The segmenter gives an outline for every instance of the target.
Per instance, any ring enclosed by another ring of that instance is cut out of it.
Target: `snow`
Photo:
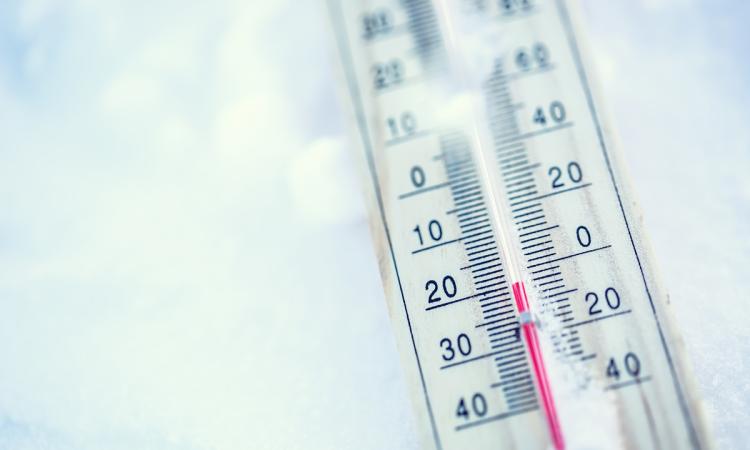
[[[13,0],[0,4],[0,361],[0,449],[237,449],[416,448],[415,433],[353,169],[343,141],[346,123],[337,104],[332,59],[321,2],[131,2],[76,0]],[[619,3],[586,1],[583,8],[603,87],[618,128],[653,246],[679,320],[720,448],[742,448],[748,419],[750,332],[744,294],[748,291],[750,201],[750,135],[745,124],[750,64],[747,60],[749,7],[741,2],[644,1]],[[311,201],[320,194],[330,198],[325,203]]]

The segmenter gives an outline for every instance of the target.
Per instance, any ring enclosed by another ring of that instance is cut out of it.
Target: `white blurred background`
[[[0,5],[0,449],[415,449],[417,444],[355,175],[346,143],[346,119],[339,108],[324,2],[60,0],[4,0]],[[672,298],[720,448],[744,448],[750,415],[750,332],[747,293],[750,288],[750,135],[747,112],[750,99],[750,6],[743,1],[645,0],[611,2],[583,0],[584,22],[645,217],[646,227]]]

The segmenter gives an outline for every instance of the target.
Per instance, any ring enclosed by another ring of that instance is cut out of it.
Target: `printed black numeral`
[[[624,357],[623,362],[626,374],[636,379],[640,374],[641,370],[641,363],[636,354],[632,352],[628,352]],[[606,370],[606,376],[616,380],[620,379],[621,374],[615,358],[610,358]]]
[[[618,292],[612,287],[608,287],[605,291],[604,295],[607,306],[612,310],[618,309],[621,305],[621,300]],[[599,299],[598,295],[594,292],[590,292],[585,295],[585,302],[589,305],[589,314],[592,315],[600,314],[604,311],[597,306]]]
[[[468,420],[475,416],[480,418],[486,415],[488,409],[485,397],[480,393],[475,393],[471,398],[471,400],[467,408],[467,403],[464,398],[460,399],[456,409],[456,416],[463,419]]]
[[[444,338],[440,340],[440,345],[444,352],[442,355],[443,361],[452,361],[456,355],[456,347],[459,354],[463,356],[467,356],[471,354],[472,348],[471,342],[469,338],[466,334],[462,333],[461,332],[453,342],[450,338]],[[454,343],[455,341],[455,349],[454,347]]]
[[[443,236],[443,232],[442,227],[439,221],[433,219],[429,221],[427,228],[429,237],[432,241],[437,242],[441,240]],[[412,231],[417,234],[420,245],[424,245],[424,241],[421,228],[418,224]]]
[[[428,303],[434,303],[439,302],[443,299],[437,294],[440,294],[440,286],[436,280],[429,280],[425,285],[425,289],[428,293]],[[457,293],[457,286],[454,278],[447,274],[442,280],[442,294],[449,298],[455,297]]]
[[[382,10],[375,11],[362,15],[363,38],[369,40],[374,38],[379,35],[387,34],[393,29],[392,16],[389,10],[381,9]]]
[[[548,112],[549,116],[553,122],[559,124],[564,122],[566,117],[566,113],[564,105],[558,101],[554,101],[549,105]],[[546,126],[548,121],[544,108],[540,107],[536,108],[535,112],[533,116],[533,121],[543,126]]]
[[[575,184],[582,182],[583,176],[582,171],[580,166],[577,162],[573,161],[568,163],[566,172],[567,178],[563,176],[563,170],[557,166],[553,166],[548,170],[548,174],[552,179],[551,187],[554,189],[561,188],[566,186],[566,181],[569,181]]]

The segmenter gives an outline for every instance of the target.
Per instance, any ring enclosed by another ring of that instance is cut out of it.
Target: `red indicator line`
[[[552,394],[546,369],[544,364],[535,323],[532,320],[527,296],[523,282],[515,282],[512,286],[516,304],[520,314],[520,325],[527,344],[544,410],[553,444],[556,450],[563,450],[565,447],[562,432]]]

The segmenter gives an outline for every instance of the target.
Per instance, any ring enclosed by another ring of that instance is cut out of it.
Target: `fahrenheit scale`
[[[681,351],[679,338],[670,324],[667,299],[656,278],[624,174],[592,88],[569,5],[564,0],[329,0],[329,9],[353,116],[383,283],[403,361],[411,385],[425,448],[449,449],[574,448],[708,448],[710,444]]]

